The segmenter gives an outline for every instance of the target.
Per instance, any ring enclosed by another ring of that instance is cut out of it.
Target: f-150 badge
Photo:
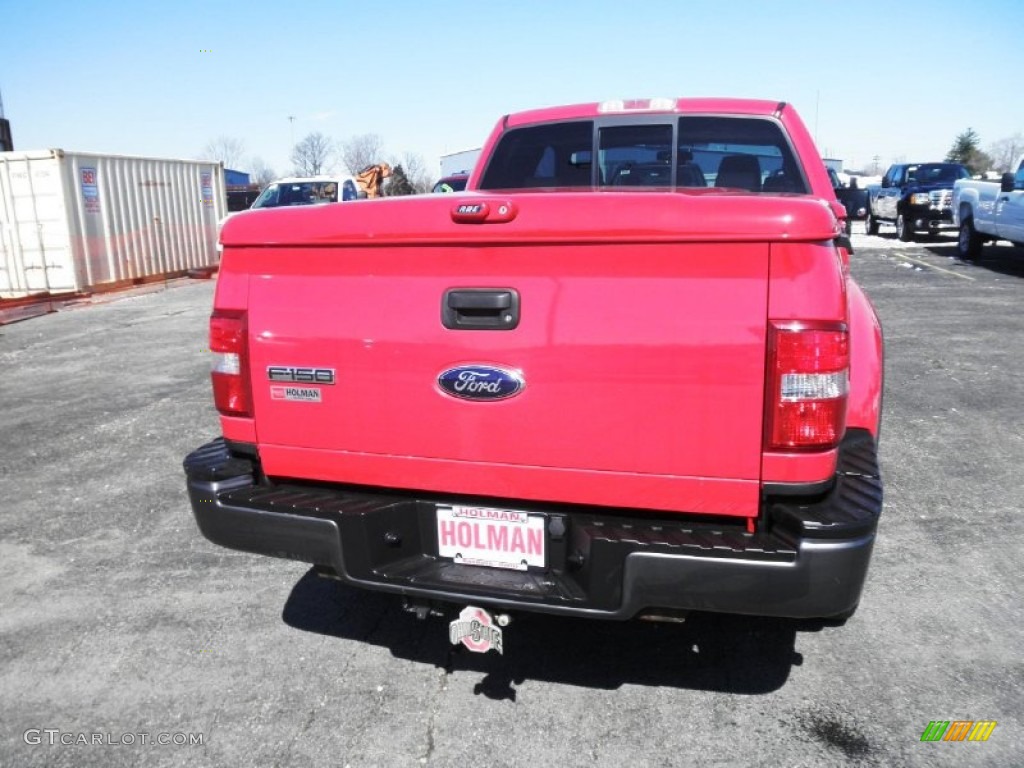
[[[438,385],[444,393],[456,398],[480,401],[490,401],[506,399],[519,394],[525,385],[520,372],[488,365],[464,365],[445,370],[438,377]]]
[[[267,377],[270,381],[282,383],[294,383],[328,385],[333,385],[335,381],[335,370],[328,368],[300,367],[289,366],[267,366]]]

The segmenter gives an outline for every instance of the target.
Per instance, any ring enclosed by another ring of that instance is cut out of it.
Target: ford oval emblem
[[[510,398],[522,391],[525,384],[520,373],[508,369],[487,365],[463,365],[443,371],[438,378],[438,384],[445,393],[457,398],[480,401],[492,401]]]

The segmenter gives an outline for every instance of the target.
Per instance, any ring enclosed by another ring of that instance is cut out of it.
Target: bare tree
[[[355,175],[368,166],[383,162],[383,145],[380,136],[376,134],[363,134],[344,141],[341,145],[341,159],[351,174]]]
[[[277,178],[277,174],[271,168],[266,165],[260,157],[254,156],[250,161],[250,179],[253,184],[258,184],[261,188],[265,187],[272,181]]]
[[[407,180],[411,185],[416,194],[426,193],[430,191],[434,180],[432,175],[427,169],[422,155],[411,152],[405,152],[400,163],[396,162],[392,165],[401,165]]]
[[[333,142],[321,133],[315,132],[308,135],[295,145],[291,155],[291,159],[295,166],[296,174],[302,176],[313,176],[318,175],[329,170],[330,162],[335,153]]]
[[[990,146],[987,154],[992,158],[993,170],[1001,172],[1014,171],[1012,167],[1013,162],[1024,153],[1024,135],[1017,133],[1012,136],[996,141]]]
[[[245,146],[243,141],[225,136],[221,136],[211,141],[204,147],[202,159],[218,161],[222,162],[225,168],[237,168],[243,161],[245,150]]]

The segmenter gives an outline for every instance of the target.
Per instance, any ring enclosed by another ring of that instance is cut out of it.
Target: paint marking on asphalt
[[[912,258],[896,251],[892,251],[892,255],[898,257],[927,268],[936,270],[959,278],[975,282],[976,278],[947,269],[933,265],[927,262]]]

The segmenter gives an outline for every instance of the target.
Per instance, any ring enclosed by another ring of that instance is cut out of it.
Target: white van
[[[359,199],[358,186],[354,178],[347,176],[318,176],[316,177],[297,177],[280,179],[267,186],[251,206],[251,210],[288,206],[318,204]]]
[[[359,193],[359,186],[352,176],[317,176],[315,177],[291,177],[280,179],[269,184],[260,194],[247,210],[254,210],[303,205],[310,205],[343,202],[359,199],[366,196]],[[219,235],[224,223],[236,212],[231,212],[218,222],[217,252],[222,251]]]

